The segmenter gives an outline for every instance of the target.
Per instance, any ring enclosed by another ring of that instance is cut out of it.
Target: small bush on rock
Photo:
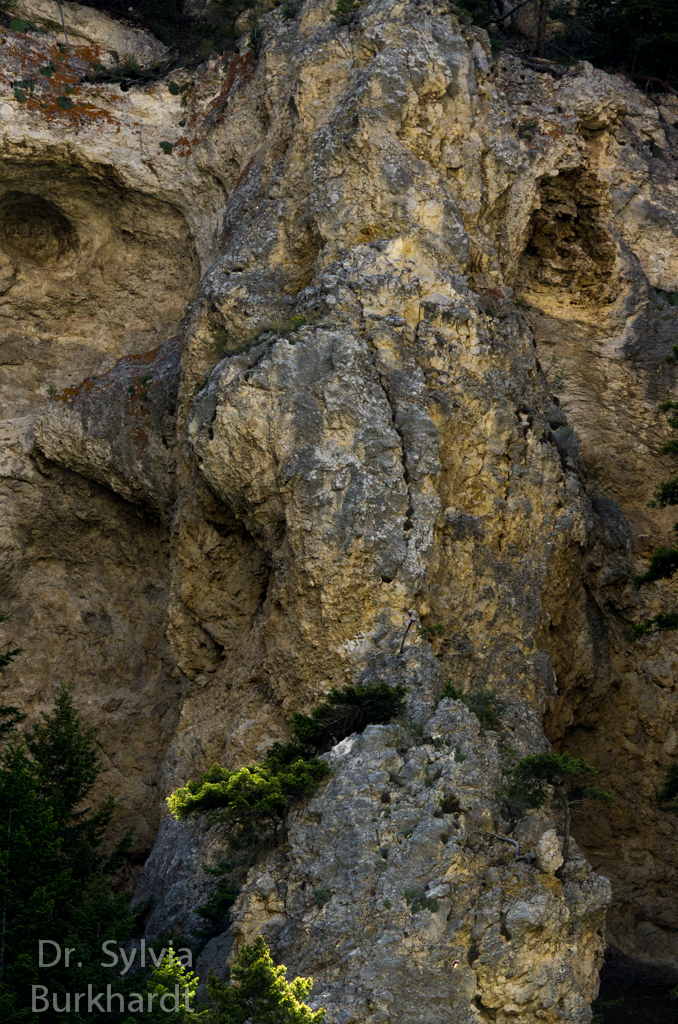
[[[500,717],[504,709],[504,704],[498,697],[496,691],[481,691],[471,694],[466,694],[453,685],[451,681],[447,680],[444,685],[441,699],[449,698],[462,701],[477,718],[482,728],[488,730],[496,730],[500,724]]]
[[[185,821],[193,814],[207,813],[208,825],[219,823],[224,826],[232,844],[237,848],[246,844],[257,845],[272,834],[285,819],[290,806],[294,800],[312,791],[329,772],[329,766],[314,757],[295,756],[291,744],[285,749],[278,744],[261,764],[248,765],[232,771],[215,764],[196,781],[191,781],[168,797],[168,806],[177,820]]]
[[[662,787],[657,799],[660,807],[665,810],[678,810],[678,762],[668,766],[662,781]]]
[[[190,781],[167,798],[168,805],[176,820],[184,821],[194,814],[207,814],[207,825],[221,824],[235,849],[249,848],[254,850],[277,833],[294,801],[313,791],[330,771],[329,766],[316,755],[353,732],[362,730],[369,724],[383,724],[402,711],[407,690],[401,684],[393,687],[382,681],[375,683],[332,689],[310,715],[294,714],[292,724],[294,740],[286,744],[274,743],[263,762],[229,770],[216,763],[196,781]]]
[[[345,25],[351,22],[360,8],[362,0],[337,0],[337,5],[331,12],[333,19],[338,25]]]
[[[218,878],[218,883],[210,895],[206,903],[196,909],[195,913],[203,920],[203,924],[196,932],[199,938],[205,942],[226,930],[230,921],[229,911],[239,894],[247,868],[221,859],[214,866],[205,868],[207,872]]]
[[[371,684],[348,685],[340,689],[332,689],[310,716],[298,713],[293,716],[292,729],[295,737],[301,745],[320,751],[325,750],[352,733],[362,731],[368,724],[385,724],[402,713],[407,689],[401,685],[392,686],[382,680]]]

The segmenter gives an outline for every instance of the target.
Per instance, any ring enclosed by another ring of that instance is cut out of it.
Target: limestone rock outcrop
[[[395,727],[374,726],[336,746],[329,758],[334,773],[320,794],[289,821],[289,845],[254,870],[232,913],[236,944],[263,933],[280,961],[296,973],[315,977],[315,1003],[327,1006],[329,1021],[481,1021],[488,1015],[501,1022],[518,1018],[525,1023],[542,1020],[546,1008],[553,1021],[589,1021],[588,1003],[595,996],[610,882],[569,860],[562,883],[533,864],[534,850],[516,850],[493,835],[492,807],[502,772],[496,742],[490,733],[480,737],[476,719],[460,704],[446,699],[424,729],[424,744],[405,749]]]
[[[331,780],[290,821],[289,842],[253,871],[234,913],[234,934],[213,941],[205,960],[222,971],[230,948],[262,927],[288,967],[318,976],[315,1001],[331,1003],[336,1022],[419,1020],[423,996],[434,987],[426,1020],[588,1021],[602,947],[607,885],[588,865],[612,879],[609,941],[639,961],[675,965],[678,910],[670,845],[676,823],[655,807],[658,780],[676,752],[675,634],[661,632],[633,646],[624,636],[629,624],[676,604],[670,584],[636,591],[630,576],[671,525],[668,515],[645,506],[667,466],[657,453],[666,429],[656,405],[673,394],[676,372],[664,360],[675,337],[678,262],[676,172],[678,102],[654,99],[590,65],[536,70],[511,53],[494,58],[487,37],[444,2],[367,1],[349,27],[332,21],[332,0],[307,0],[292,18],[276,7],[260,19],[257,45],[185,75],[126,92],[82,79],[94,51],[75,45],[72,65],[19,104],[8,88],[52,44],[5,30],[0,115],[0,224],[3,429],[0,575],[13,638],[28,650],[3,677],[13,699],[38,712],[66,671],[88,722],[96,726],[107,765],[102,781],[121,801],[120,825],[143,818],[136,857],[146,860],[137,896],[157,895],[149,930],[191,927],[210,884],[203,867],[219,854],[219,838],[163,817],[165,794],[214,762],[242,765],[287,736],[290,713],[311,708],[332,685],[379,678],[408,685],[408,720],[424,730],[408,747],[380,728],[335,747]],[[562,822],[532,815],[507,832],[496,791],[515,758],[551,742],[591,760],[618,804],[575,821],[576,851],[557,879]],[[504,708],[496,737],[460,706],[439,705],[447,724],[435,733],[435,708],[446,677],[465,692],[496,691]],[[459,782],[460,820],[436,813],[452,779]],[[490,832],[511,836],[537,860],[523,861]],[[74,82],[72,111],[55,103],[64,82]],[[412,914],[405,888],[433,903]],[[403,963],[420,974],[406,1001]],[[347,946],[329,952],[329,931],[339,928]],[[321,908],[314,899],[318,888],[333,894]]]

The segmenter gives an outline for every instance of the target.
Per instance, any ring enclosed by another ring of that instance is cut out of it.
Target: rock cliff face
[[[209,943],[202,960],[223,972],[229,947],[261,931],[290,969],[315,976],[314,1002],[329,1006],[331,1021],[588,1021],[604,945],[603,918],[609,900],[608,941],[637,960],[676,969],[675,822],[654,807],[659,778],[676,752],[675,635],[662,633],[633,646],[623,638],[628,624],[676,604],[669,585],[636,592],[629,577],[671,522],[645,505],[666,470],[657,402],[673,394],[675,371],[666,364],[678,313],[659,293],[678,293],[677,101],[660,104],[588,64],[568,71],[492,54],[485,32],[465,24],[447,3],[367,1],[350,28],[333,24],[330,0],[306,0],[293,18],[277,7],[261,18],[257,50],[209,62],[192,75],[122,93],[115,86],[80,83],[71,110],[55,102],[62,84],[78,81],[110,29],[66,6],[83,33],[70,62],[21,105],[8,85],[50,56],[52,43],[3,30],[0,197],[2,450],[2,594],[12,636],[27,651],[3,677],[13,699],[38,712],[60,679],[73,680],[85,720],[95,725],[106,767],[101,781],[120,801],[119,828],[134,824],[142,873],[137,895],[159,897],[148,929],[189,928],[210,882],[203,865],[220,853],[219,838],[163,817],[165,794],[214,762],[241,765],[285,737],[291,712],[309,709],[332,685],[378,678],[407,683],[409,728],[375,727],[334,747],[330,780],[289,822],[288,842],[256,867],[236,906],[232,934]],[[558,879],[560,823],[545,814],[520,821],[507,844],[496,792],[510,763],[550,742],[592,760],[618,804],[577,818],[574,835],[597,875],[577,847]],[[465,691],[496,690],[505,703],[500,732],[486,732],[457,701],[437,704],[446,678]],[[402,639],[412,608],[423,626]]]

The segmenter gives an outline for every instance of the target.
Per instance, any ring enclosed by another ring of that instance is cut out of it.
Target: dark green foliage
[[[503,705],[499,700],[495,691],[480,691],[465,698],[465,702],[470,710],[476,715],[483,729],[492,730],[498,728],[500,721],[500,716],[503,709]]]
[[[101,770],[92,734],[83,730],[67,688],[61,687],[52,715],[44,715],[42,722],[26,734],[25,741],[11,739],[0,759],[0,894],[2,928],[0,938],[0,1019],[6,1024],[30,1019],[31,984],[44,985],[59,995],[59,1005],[64,1005],[65,992],[85,991],[88,983],[101,988],[113,980],[101,966],[101,936],[122,942],[129,936],[134,920],[127,897],[112,895],[110,879],[124,852],[124,842],[107,858],[99,850],[99,844],[113,812],[112,800],[94,811],[83,805]],[[48,970],[37,967],[38,939],[48,939],[77,950],[77,960],[66,969],[64,962]],[[41,1018],[51,1024],[59,1018],[50,1008]],[[84,1021],[82,1014],[74,1014],[69,1020]]]
[[[448,637],[450,631],[449,627],[443,624],[437,623],[439,624],[425,625],[420,626],[420,631],[426,640]]]
[[[407,889],[404,893],[404,899],[414,915],[423,909],[427,909],[432,913],[436,913],[439,909],[439,902],[433,898],[426,898],[424,892],[418,889]]]
[[[57,105],[64,110],[68,110],[72,109],[75,105],[71,99],[67,96],[59,96],[56,101]]]
[[[634,583],[639,586],[654,582],[661,579],[671,579],[678,568],[678,548],[660,546],[652,552],[647,570],[644,574],[632,576]]]
[[[0,719],[6,719],[8,720],[0,723],[0,741],[6,739],[9,734],[14,730],[16,726],[22,722],[27,718],[26,714],[20,712],[18,708],[14,706],[0,706]]]
[[[73,705],[69,689],[64,686],[59,690],[52,715],[43,714],[43,720],[26,733],[25,743],[34,765],[34,774],[40,798],[52,808],[55,819],[59,825],[63,851],[69,856],[78,872],[105,868],[109,873],[117,868],[121,853],[129,843],[129,836],[124,840],[121,849],[116,850],[112,858],[102,860],[97,850],[113,815],[114,802],[111,796],[94,812],[89,807],[82,810],[82,805],[93,788],[103,766],[98,756],[93,730],[83,730],[79,715]]]
[[[315,902],[318,907],[322,909],[332,898],[332,894],[331,890],[327,889],[321,889],[316,892],[315,897]]]
[[[197,780],[174,792],[166,801],[177,820],[185,820],[195,814],[206,814],[208,827],[218,823],[223,826],[233,850],[240,851],[238,865],[222,862],[210,870],[220,877],[220,883],[206,904],[198,912],[205,922],[200,938],[208,939],[226,926],[229,909],[239,890],[239,874],[253,862],[263,844],[269,842],[283,826],[292,802],[314,790],[331,769],[314,755],[345,736],[372,723],[385,723],[402,710],[406,689],[401,686],[391,687],[381,682],[332,690],[310,716],[296,714],[292,724],[294,739],[286,744],[274,743],[263,762],[231,771],[216,764]],[[331,891],[320,890],[315,899],[325,902],[331,898]]]
[[[658,795],[657,800],[660,807],[665,810],[678,810],[678,762],[668,766],[662,782],[662,787]]]
[[[634,642],[649,633],[660,632],[666,630],[674,630],[678,629],[678,613],[659,613],[654,617],[649,619],[642,623],[634,625],[627,630],[625,635],[628,641]]]
[[[0,671],[7,667],[22,651],[24,649],[16,647],[18,648],[10,648],[0,655]],[[0,621],[4,621],[1,618]]]
[[[8,706],[0,706],[0,741],[4,740],[15,728],[19,724],[28,717],[20,711],[17,707],[10,705]],[[0,673],[5,668],[10,665],[15,658],[22,653],[22,648],[9,648],[4,654],[0,654]],[[0,622],[8,621],[7,617],[0,616]],[[1,720],[6,718],[6,722]]]
[[[348,685],[340,689],[332,689],[310,715],[294,714],[292,720],[292,730],[296,740],[303,746],[323,751],[354,732],[362,731],[368,724],[385,724],[402,713],[407,689],[401,685],[392,686],[383,681],[368,684]]]
[[[233,850],[240,851],[241,864],[251,865],[263,843],[268,843],[280,830],[294,801],[313,791],[330,771],[329,766],[315,755],[345,736],[372,723],[385,723],[402,710],[406,689],[401,686],[392,687],[382,682],[331,690],[310,716],[295,714],[292,725],[294,739],[286,744],[275,743],[262,763],[250,765],[231,771],[216,764],[199,778],[174,792],[167,801],[171,811],[178,820],[186,820],[193,814],[206,814],[208,827],[217,823],[223,826]],[[208,922],[207,928],[223,918],[235,894],[236,874],[229,868],[214,870],[225,879],[199,914]]]
[[[238,872],[238,867],[231,862],[221,860],[214,866],[205,870],[219,879],[217,886],[210,896],[206,904],[196,910],[197,915],[201,917],[205,923],[199,932],[199,936],[202,940],[206,941],[226,930],[230,920],[229,911],[241,889],[241,881],[237,874],[247,873],[242,871]]]
[[[570,808],[572,803],[590,799],[611,804],[614,800],[611,794],[581,781],[598,773],[584,758],[575,758],[567,753],[558,754],[554,751],[547,751],[540,754],[527,756],[521,759],[511,772],[512,780],[506,792],[511,810],[530,807],[535,808],[541,807],[550,800],[550,790],[554,790],[562,805],[565,819],[563,854],[564,862],[568,860],[570,825]]]
[[[678,459],[678,439],[674,439],[663,445],[660,449],[660,454],[669,456],[675,459]]]
[[[678,477],[677,477],[661,483],[659,490],[654,495],[653,500],[649,503],[650,507],[654,507],[658,506],[661,508],[678,505]],[[676,442],[670,442],[663,447],[666,449],[673,446]],[[662,450],[661,454],[668,454],[668,452]]]
[[[542,806],[548,800],[548,786],[563,786],[576,777],[596,775],[596,770],[582,758],[575,758],[567,753],[559,754],[554,751],[547,751],[540,754],[527,756],[520,760],[511,773],[516,784],[522,787],[528,798],[532,807]]]
[[[161,962],[153,971],[145,986],[146,994],[152,994],[151,1004],[152,1010],[148,1013],[148,997],[144,1002],[144,1009],[140,1016],[127,1017],[122,1024],[140,1024],[140,1020],[148,1024],[207,1024],[208,1021],[216,1023],[216,1017],[209,1007],[197,1008],[196,996],[199,980],[178,958],[171,945]],[[178,985],[179,991],[178,1009],[174,1009],[176,1002],[175,990]]]
[[[563,3],[554,8],[551,14],[565,21],[565,35],[560,41],[565,49],[578,59],[586,59],[600,66],[624,71],[649,86],[657,85],[661,90],[668,91],[661,83],[678,84],[678,6],[674,0],[579,0],[573,5]]]
[[[591,1024],[605,1024],[608,1014],[621,1007],[625,1001],[624,996],[614,1000],[603,1000],[599,998],[594,1000],[591,1005],[593,1013]]]
[[[453,685],[451,681],[447,680],[444,685],[441,699],[446,697],[457,700],[461,700],[477,718],[482,728],[488,730],[495,730],[500,724],[500,717],[504,708],[503,703],[495,691],[480,691],[470,694],[466,694]]]
[[[217,1024],[320,1024],[326,1014],[324,1009],[313,1011],[303,1001],[311,990],[313,982],[310,978],[295,978],[291,983],[286,981],[286,970],[284,966],[275,967],[263,938],[257,937],[253,944],[243,946],[231,971],[231,984],[221,981],[211,972],[207,984],[208,995],[217,1004]]]
[[[110,51],[119,69],[91,68],[96,80],[118,82],[123,90],[148,81],[156,80],[173,71],[194,68],[212,55],[234,51],[236,42],[235,21],[242,12],[254,6],[254,0],[219,0],[201,15],[189,10],[185,0],[134,0],[132,10],[127,0],[97,0],[97,9],[104,10],[116,19],[131,19],[139,26],[148,30],[168,47],[167,57],[142,66],[127,63],[121,53]]]
[[[678,568],[678,548],[672,546],[664,545],[653,550],[646,573],[632,576],[634,582],[637,587],[660,580],[672,578]],[[678,505],[678,476],[661,483],[660,487],[649,504],[650,506],[663,508]],[[678,440],[672,439],[661,446],[660,453],[678,460]],[[678,412],[678,403],[667,401],[659,405],[659,412],[670,414]],[[649,630],[649,626],[657,620],[651,620],[647,623],[648,629],[643,629],[639,626],[632,628],[627,635],[633,640]],[[668,423],[672,430],[678,430],[678,416],[670,415]],[[656,621],[657,627],[665,629],[675,628],[667,624],[661,625]],[[678,524],[674,524],[674,531],[678,531]]]
[[[357,13],[360,9],[362,0],[337,0],[337,5],[331,12],[333,20],[340,25],[345,25],[353,21]]]

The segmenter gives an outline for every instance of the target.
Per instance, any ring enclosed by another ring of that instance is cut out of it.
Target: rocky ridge
[[[137,856],[144,857],[157,830],[165,793],[214,762],[239,765],[286,736],[286,719],[341,682],[382,677],[409,685],[409,716],[431,739],[400,752],[383,728],[335,748],[331,781],[290,822],[289,846],[254,871],[234,914],[237,942],[263,928],[288,967],[313,974],[337,1021],[416,1020],[431,986],[430,1019],[587,1021],[600,961],[606,886],[581,857],[558,879],[470,832],[504,832],[494,791],[511,759],[553,741],[594,761],[619,804],[574,826],[581,847],[614,884],[608,931],[616,947],[646,962],[675,965],[672,823],[653,806],[657,782],[675,750],[674,638],[661,633],[634,647],[623,638],[626,625],[673,603],[670,586],[637,593],[628,579],[636,560],[664,535],[668,518],[644,506],[667,469],[656,453],[663,428],[655,406],[672,392],[675,371],[666,364],[677,313],[658,293],[678,293],[675,101],[656,103],[622,80],[589,67],[537,71],[508,54],[494,61],[486,34],[462,21],[448,5],[373,0],[349,28],[333,25],[329,3],[308,0],[293,20],[276,8],[261,19],[261,47],[200,68],[180,101],[161,84],[122,95],[111,86],[81,84],[75,111],[46,115],[38,99],[0,106],[3,156],[0,245],[6,264],[2,345],[5,395],[2,578],[16,640],[29,650],[4,678],[37,711],[66,662],[44,657],[45,631],[60,639],[88,721],[96,724],[107,766],[102,782],[122,800],[120,825],[144,817]],[[149,928],[185,927],[208,883],[200,866],[217,852],[218,840],[164,819],[137,892],[161,896]],[[499,743],[459,706],[436,705],[446,676],[463,689],[497,690],[506,704]],[[454,824],[437,817],[436,793],[456,776],[469,805]],[[6,81],[37,46],[7,31]],[[391,827],[379,805],[392,775],[407,782]],[[382,932],[364,930],[378,899],[392,903]],[[524,825],[529,853],[559,822]],[[402,894],[413,887],[439,905],[412,913]],[[399,650],[411,607],[424,625]],[[44,226],[27,241],[16,224],[27,217]],[[334,892],[322,909],[313,903],[315,883]],[[403,964],[421,973],[404,996]],[[211,962],[223,967],[229,942],[223,936]],[[328,952],[337,928],[352,948]],[[352,932],[366,935],[353,960]],[[331,867],[317,850],[336,850]]]

